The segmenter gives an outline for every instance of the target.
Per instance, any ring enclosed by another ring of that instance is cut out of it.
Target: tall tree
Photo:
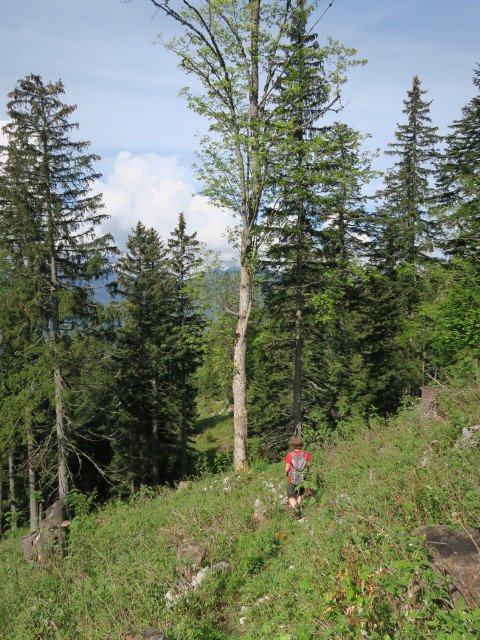
[[[432,215],[435,193],[433,181],[434,164],[438,156],[438,147],[441,138],[437,133],[438,128],[431,125],[430,110],[431,101],[425,101],[422,96],[427,92],[421,89],[421,83],[418,77],[414,76],[411,89],[407,93],[408,98],[404,102],[403,112],[407,117],[407,123],[399,125],[395,133],[396,141],[389,144],[386,154],[398,159],[386,175],[384,188],[378,195],[381,201],[377,219],[376,250],[377,258],[385,268],[402,272],[404,296],[408,314],[412,313],[413,307],[418,300],[419,286],[419,267],[429,261],[429,255],[434,249],[434,222]]]
[[[197,172],[205,187],[203,191],[212,201],[237,213],[239,218],[240,288],[233,365],[234,431],[234,465],[237,470],[247,469],[247,436],[248,430],[246,361],[247,329],[252,305],[257,248],[261,239],[258,227],[259,216],[271,196],[268,179],[271,156],[279,131],[272,126],[276,111],[279,82],[289,62],[281,48],[291,23],[291,4],[271,2],[264,0],[210,0],[193,4],[185,0],[151,0],[153,4],[182,27],[182,34],[166,45],[178,56],[182,70],[197,77],[205,92],[196,94],[189,90],[185,90],[191,109],[211,120],[210,130],[212,137],[206,136],[202,142],[201,165]],[[330,90],[330,98],[325,107],[338,102],[348,57],[352,54],[335,43],[330,43],[331,64],[326,85]]]
[[[172,379],[172,360],[175,356],[171,344],[173,304],[173,284],[166,270],[165,260],[166,250],[155,229],[147,229],[140,221],[127,240],[127,252],[117,261],[118,290],[122,298],[120,305],[120,320],[116,339],[114,359],[117,400],[117,409],[113,416],[114,423],[121,431],[121,435],[114,444],[114,468],[133,490],[146,483],[154,485],[167,478],[171,470],[166,462],[178,458],[172,453],[178,442],[178,435],[174,427],[176,417],[173,409],[175,402],[173,390],[176,381]]]
[[[180,212],[177,226],[168,240],[167,269],[172,281],[173,295],[173,332],[172,347],[175,354],[172,360],[177,372],[175,377],[179,403],[181,430],[181,460],[180,467],[182,478],[187,475],[188,436],[196,417],[196,400],[193,376],[200,363],[202,352],[200,342],[203,325],[203,320],[196,303],[192,286],[202,264],[200,243],[196,238],[196,232],[190,235],[186,234],[186,224],[184,214]]]
[[[92,184],[100,176],[92,168],[98,156],[86,152],[89,142],[71,140],[70,133],[79,126],[69,120],[76,108],[61,101],[64,88],[61,81],[44,83],[39,75],[30,75],[20,80],[10,94],[7,109],[9,121],[3,130],[8,143],[0,149],[4,159],[0,181],[2,208],[0,214],[0,232],[2,247],[9,255],[15,256],[23,265],[23,272],[35,285],[35,312],[43,316],[44,334],[48,339],[51,380],[53,384],[57,454],[58,498],[64,501],[69,487],[68,468],[69,441],[64,372],[69,339],[74,329],[92,322],[95,315],[92,282],[110,272],[109,258],[114,250],[111,236],[96,236],[97,227],[107,216],[102,211],[101,195],[91,193]]]
[[[446,136],[446,146],[438,165],[437,182],[441,206],[444,213],[444,220],[450,231],[444,242],[444,248],[449,255],[468,259],[479,268],[480,226],[480,64],[476,65],[474,72],[473,82],[478,92],[462,110],[462,117],[451,125],[452,132]]]
[[[435,192],[433,181],[434,169],[440,138],[437,134],[437,127],[432,126],[430,115],[430,102],[425,101],[419,78],[415,76],[405,101],[403,112],[406,116],[406,123],[399,125],[395,133],[396,141],[390,144],[386,154],[396,158],[395,165],[386,173],[384,189],[379,192],[380,205],[373,219],[374,227],[369,231],[373,241],[372,261],[378,270],[379,277],[372,280],[369,294],[374,305],[383,304],[383,309],[377,314],[366,314],[377,317],[376,328],[372,326],[370,366],[384,382],[383,389],[378,386],[376,406],[385,403],[378,397],[384,392],[391,398],[388,410],[392,411],[403,393],[416,393],[422,382],[424,359],[422,348],[418,349],[407,336],[406,328],[414,318],[416,309],[428,291],[426,269],[433,259],[432,255],[435,248],[435,220],[434,216]],[[400,377],[394,370],[403,372]],[[398,385],[400,379],[402,388]]]

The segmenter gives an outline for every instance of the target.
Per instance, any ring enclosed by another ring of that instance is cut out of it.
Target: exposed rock
[[[268,508],[257,498],[254,503],[253,516],[255,523],[259,524],[267,518]]]
[[[182,491],[191,487],[192,486],[192,482],[190,481],[180,481],[178,484],[177,489],[178,491]]]
[[[177,558],[186,564],[192,565],[197,564],[198,566],[202,562],[205,557],[206,553],[206,549],[201,545],[197,543],[192,543],[186,542],[178,549],[177,554]]]
[[[170,609],[174,607],[178,600],[190,590],[197,588],[210,573],[217,571],[225,571],[229,569],[231,565],[227,562],[222,561],[213,565],[205,567],[199,571],[190,581],[189,583],[182,581],[178,583],[174,590],[170,590],[165,593],[166,606]]]
[[[209,573],[216,571],[225,571],[230,568],[230,564],[226,562],[221,562],[210,566],[208,566],[200,570],[192,579],[190,583],[193,588],[198,587],[201,583]]]
[[[465,448],[474,447],[480,444],[480,425],[474,425],[462,429],[462,434],[460,438],[455,445],[455,447],[460,448]]]
[[[414,531],[414,535],[424,536],[426,544],[433,552],[432,569],[443,576],[447,575],[451,578],[453,587],[452,592],[452,599],[456,602],[461,596],[469,606],[480,606],[480,529],[474,528],[467,528],[463,529],[445,526],[425,526]]]

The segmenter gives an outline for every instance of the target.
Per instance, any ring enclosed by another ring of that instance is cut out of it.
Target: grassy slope
[[[313,638],[430,639],[470,640],[479,637],[480,611],[450,606],[448,591],[429,570],[425,551],[411,531],[425,523],[477,527],[480,519],[478,448],[460,450],[454,446],[463,426],[480,423],[479,390],[447,393],[442,401],[442,417],[420,427],[416,412],[407,410],[387,423],[375,422],[326,447],[311,450],[315,460],[313,482],[318,486],[315,497],[305,502],[303,523],[291,519],[283,501],[284,487],[283,464],[265,465],[242,477],[229,474],[204,477],[183,490],[146,491],[128,503],[113,502],[92,515],[76,517],[72,526],[69,556],[44,568],[24,566],[17,538],[6,539],[0,546],[0,638],[16,640],[125,638],[127,627],[163,629],[169,640],[197,639],[306,640]],[[177,558],[177,550],[184,540],[200,542],[206,549],[205,566],[224,561],[232,564],[229,571],[211,573],[199,587],[182,596],[180,585],[192,571]],[[198,447],[215,452],[214,421],[200,428]],[[267,514],[259,523],[254,519],[254,502],[259,499]],[[165,606],[166,591],[181,595],[174,609]],[[438,442],[427,466],[419,464],[434,439]]]

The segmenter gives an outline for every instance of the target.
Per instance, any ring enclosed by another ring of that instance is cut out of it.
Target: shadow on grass
[[[230,420],[232,420],[232,416],[228,415],[216,415],[209,417],[203,418],[196,421],[194,434],[199,435],[211,429],[214,429],[222,425]]]

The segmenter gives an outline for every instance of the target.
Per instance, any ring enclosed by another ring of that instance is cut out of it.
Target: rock
[[[466,427],[462,429],[462,434],[460,438],[455,445],[455,447],[460,448],[465,448],[474,447],[480,444],[480,425],[473,425],[475,426]]]
[[[451,595],[455,603],[461,596],[469,606],[480,607],[480,529],[474,528],[467,528],[463,529],[445,526],[425,526],[414,531],[414,535],[424,536],[426,544],[433,552],[432,569],[441,575],[446,575],[450,576],[454,588]]]
[[[192,482],[190,481],[181,481],[178,483],[177,490],[178,491],[182,491],[191,487],[192,486]]]
[[[226,562],[222,562],[209,566],[208,566],[200,570],[192,579],[190,583],[193,588],[198,587],[208,574],[214,571],[225,571],[230,568],[230,564]]]
[[[177,554],[177,558],[186,564],[195,564],[199,565],[205,557],[206,553],[206,549],[201,545],[197,543],[192,543],[186,542],[179,548]]]
[[[259,524],[267,518],[268,508],[257,498],[254,503],[253,514],[253,518],[256,523]]]

